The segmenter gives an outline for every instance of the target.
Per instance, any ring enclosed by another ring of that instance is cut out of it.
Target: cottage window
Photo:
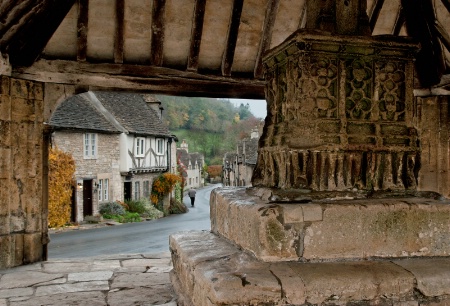
[[[88,133],[84,134],[84,158],[87,159],[95,159],[97,155],[97,134],[93,133]]]
[[[157,150],[157,154],[162,155],[164,152],[164,139],[159,139],[161,138],[157,139],[156,140]]]
[[[134,198],[135,200],[139,200],[140,198],[140,182],[136,181],[138,182],[135,182],[134,194]]]
[[[150,182],[148,181],[144,181],[143,184],[143,195],[146,199],[147,198],[150,196]]]
[[[98,200],[101,201],[108,201],[109,199],[109,179],[99,179],[98,182],[97,186],[98,196]]]
[[[143,157],[145,154],[145,138],[141,137],[137,137],[136,139],[135,154],[136,157]]]

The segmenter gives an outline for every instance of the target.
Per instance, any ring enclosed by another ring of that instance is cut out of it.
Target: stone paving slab
[[[173,269],[169,252],[154,254],[137,254],[115,255],[83,259],[50,260],[42,263],[8,269],[0,270],[0,306],[32,306],[41,305],[64,306],[70,305],[109,306],[146,305],[177,306],[177,297],[170,281],[169,272]]]
[[[428,258],[393,260],[375,260],[316,262],[263,262],[224,239],[212,233],[191,231],[170,235],[170,248],[172,253],[174,268],[170,275],[179,299],[179,305],[185,306],[238,305],[390,305],[398,306],[439,305],[450,305],[449,285],[450,275],[450,258],[440,258],[436,260]],[[195,248],[199,253],[194,253]]]

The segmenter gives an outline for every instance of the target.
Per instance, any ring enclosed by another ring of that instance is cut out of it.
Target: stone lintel
[[[212,232],[232,241],[261,260],[266,261],[292,261],[317,262],[335,260],[365,260],[369,259],[423,257],[433,256],[442,257],[450,256],[450,229],[448,225],[450,218],[450,206],[448,201],[425,198],[406,197],[396,198],[357,199],[347,196],[342,198],[311,200],[308,195],[300,196],[291,202],[286,202],[270,193],[269,189],[256,188],[244,189],[219,188],[212,191],[211,204],[211,224]]]
[[[376,304],[395,305],[413,305],[433,303],[444,305],[449,302],[450,286],[444,287],[440,277],[450,279],[450,258],[436,260],[427,258],[410,260],[356,261],[313,263],[289,262],[279,262],[271,263],[258,261],[255,257],[241,250],[226,240],[208,232],[184,232],[170,236],[170,243],[174,268],[171,274],[171,279],[180,298],[179,303],[186,306],[191,305],[201,306],[206,305],[295,305],[313,304],[318,305],[336,305],[355,304],[372,305]],[[439,277],[430,278],[425,267],[432,267],[439,272]],[[424,287],[425,283],[428,289],[423,291]]]

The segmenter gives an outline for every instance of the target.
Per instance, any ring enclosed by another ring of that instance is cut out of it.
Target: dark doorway
[[[132,183],[130,182],[124,182],[124,200],[131,200],[132,198]]]
[[[76,222],[77,209],[76,200],[76,186],[72,186],[71,191],[72,189],[71,202],[71,222]]]
[[[92,194],[92,184],[93,180],[83,180],[83,216],[93,215]]]

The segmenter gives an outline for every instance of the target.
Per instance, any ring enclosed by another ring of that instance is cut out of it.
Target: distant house
[[[55,111],[49,123],[53,130],[52,143],[60,149],[73,155],[76,165],[76,190],[73,203],[75,214],[74,221],[82,221],[86,215],[98,214],[98,207],[100,203],[118,200],[137,199],[144,197],[149,197],[153,180],[161,173],[176,170],[176,162],[174,138],[161,120],[161,113],[162,109],[159,102],[152,97],[129,93],[97,92],[88,92],[68,98]]]
[[[185,189],[192,188],[196,188],[204,186],[203,170],[204,162],[204,158],[203,154],[199,153],[189,153],[187,141],[183,140],[178,149],[177,147],[177,159],[181,164],[185,171],[187,176],[185,178],[186,182]]]
[[[251,186],[251,180],[256,163],[258,154],[258,149],[259,133],[257,127],[251,131],[250,139],[244,139],[237,144],[236,152],[229,152],[225,154],[223,161],[223,185],[228,186]]]

